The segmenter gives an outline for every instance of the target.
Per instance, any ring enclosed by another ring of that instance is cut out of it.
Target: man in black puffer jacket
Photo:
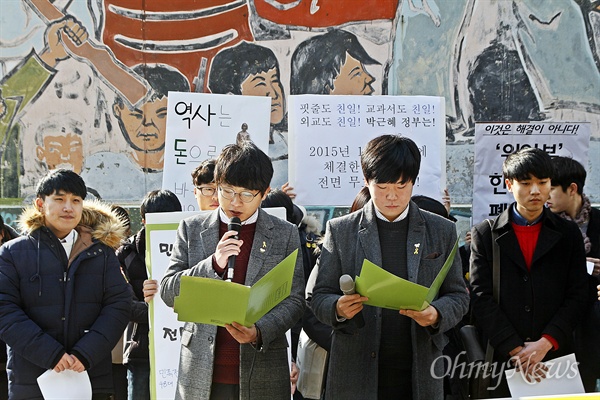
[[[91,382],[94,400],[109,399],[112,392],[111,350],[117,343],[128,321],[131,307],[131,294],[113,250],[121,241],[124,227],[108,206],[91,202],[84,202],[87,192],[84,181],[72,171],[61,169],[50,172],[39,182],[34,205],[23,212],[20,223],[26,234],[3,245],[0,249],[0,339],[6,342],[8,347],[7,369],[9,384],[9,399],[43,399],[36,379],[48,369],[61,373],[66,370],[78,372],[87,371]]]

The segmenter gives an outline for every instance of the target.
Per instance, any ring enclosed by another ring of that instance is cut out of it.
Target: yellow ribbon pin
[[[419,251],[420,243],[416,243],[414,246],[414,254],[417,255],[418,255]]]

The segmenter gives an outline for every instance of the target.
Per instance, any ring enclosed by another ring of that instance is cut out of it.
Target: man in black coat
[[[507,188],[514,196],[515,202],[495,219],[492,228],[487,220],[472,228],[471,261],[472,310],[477,324],[494,349],[495,380],[492,384],[493,397],[510,397],[503,371],[513,365],[520,367],[528,381],[538,381],[543,379],[545,368],[543,362],[573,352],[573,331],[587,308],[587,279],[583,241],[580,231],[576,224],[558,217],[544,207],[550,192],[553,167],[549,155],[543,151],[535,148],[525,148],[507,157],[502,168]],[[493,298],[493,259],[492,230],[497,233],[500,256],[499,303]]]

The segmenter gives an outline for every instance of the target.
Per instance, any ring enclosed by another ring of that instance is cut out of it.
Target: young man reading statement
[[[469,300],[461,272],[460,256],[455,258],[436,299],[422,311],[394,310],[362,305],[368,299],[357,294],[342,294],[339,282],[341,276],[347,274],[353,277],[360,274],[363,261],[368,260],[395,275],[426,287],[430,287],[452,250],[457,238],[456,226],[445,218],[420,209],[411,199],[413,187],[420,169],[421,155],[415,143],[407,138],[394,135],[384,135],[369,141],[361,156],[362,171],[371,198],[361,210],[328,222],[322,250],[318,263],[319,270],[311,304],[314,313],[321,321],[333,327],[333,336],[329,361],[325,399],[387,400],[392,399],[442,400],[444,396],[442,350],[448,341],[444,332],[458,323],[466,312]]]
[[[232,281],[251,286],[300,246],[297,226],[269,215],[259,207],[269,189],[273,168],[267,155],[250,142],[244,142],[241,146],[231,145],[224,148],[216,163],[215,178],[218,188],[219,208],[208,214],[193,216],[182,221],[178,230],[169,267],[161,283],[160,294],[167,305],[172,307],[179,293],[181,276],[193,276],[225,280],[229,256],[236,255]],[[235,322],[224,327],[186,322],[182,335],[176,399],[280,399],[291,398],[290,373],[287,357],[287,342],[285,334],[303,314],[304,296],[302,257],[297,257],[291,294],[249,328]],[[235,239],[236,231],[226,231],[232,217],[238,217],[242,224],[239,239]]]

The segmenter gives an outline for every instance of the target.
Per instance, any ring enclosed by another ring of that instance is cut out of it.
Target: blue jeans
[[[150,365],[148,361],[129,361],[126,366],[127,366],[128,392],[128,400],[150,400]]]

